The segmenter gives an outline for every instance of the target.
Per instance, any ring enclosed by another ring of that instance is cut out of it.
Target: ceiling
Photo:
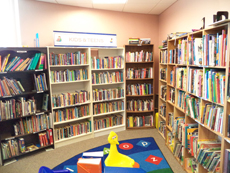
[[[35,0],[37,1],[41,1],[51,3],[68,5],[72,6],[76,6],[89,8],[100,9],[116,11],[125,12],[137,13],[148,14],[153,14],[158,15],[160,14],[175,2],[178,0],[126,0],[128,1],[124,4],[93,4],[92,0]]]

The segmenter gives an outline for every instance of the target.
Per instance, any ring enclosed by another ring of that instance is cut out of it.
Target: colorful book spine
[[[149,84],[145,83],[143,84],[128,84],[127,87],[127,95],[151,95],[152,93],[152,84],[148,83]]]
[[[95,103],[93,106],[93,115],[101,114],[106,113],[118,111],[120,111],[124,110],[124,101],[111,101],[113,102],[109,102]]]
[[[128,100],[127,103],[127,111],[147,111],[154,110],[154,108],[153,99],[149,100]]]
[[[120,88],[104,89],[93,89],[93,101],[104,101],[116,99],[120,98],[124,98],[124,89],[119,87]]]
[[[126,75],[126,79],[140,79],[149,78],[153,78],[153,68],[151,67],[147,68],[140,68],[142,69],[138,68],[137,69],[131,68],[127,68]]]
[[[127,119],[127,127],[152,127],[154,124],[154,119],[153,115],[139,116],[141,115],[137,116],[133,115],[132,116],[128,116]]]
[[[124,76],[123,78],[123,72],[117,71],[115,72],[109,72],[93,73],[92,76],[92,84],[101,84],[116,83],[125,81],[123,80]]]
[[[152,52],[144,52],[143,50],[139,52],[126,52],[126,62],[148,62],[153,61],[153,56]]]
[[[91,60],[91,65],[93,69],[104,69],[119,68],[123,68],[123,58],[121,56],[118,56],[114,57],[107,57],[101,58],[93,57]]]
[[[100,118],[95,118],[94,123],[94,129],[95,131],[98,130],[110,127],[119,126],[117,125],[122,125],[123,123],[123,116],[119,114],[115,114],[114,116],[113,114],[106,117]]]

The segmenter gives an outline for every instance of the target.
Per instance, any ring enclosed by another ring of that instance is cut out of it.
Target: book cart
[[[158,129],[160,133],[165,140],[166,145],[174,155],[183,168],[188,172],[194,172],[189,167],[189,165],[186,160],[198,158],[192,149],[197,149],[193,146],[187,148],[185,141],[190,134],[185,133],[186,126],[196,129],[196,133],[191,134],[198,141],[210,140],[214,139],[218,141],[220,145],[219,154],[219,165],[216,167],[219,172],[224,172],[224,163],[228,157],[225,153],[225,150],[230,148],[229,127],[229,121],[230,107],[228,90],[229,62],[229,35],[230,23],[225,23],[225,24],[210,26],[209,28],[194,32],[175,38],[168,40],[168,47],[164,49],[160,49],[160,56],[159,73],[167,67],[166,80],[159,78],[159,124],[165,122],[165,133],[162,135],[162,129]],[[197,172],[202,173],[206,173],[210,171],[206,163],[199,161],[197,163]],[[166,100],[161,97],[163,86],[166,86]],[[212,110],[221,110],[221,112],[213,113],[207,112],[209,106],[211,106]],[[165,117],[161,115],[163,111],[163,106],[166,106]],[[198,50],[199,44],[202,44],[202,49]],[[192,40],[194,41],[194,47],[190,45]],[[215,47],[207,46],[209,45],[219,45]],[[181,151],[176,151],[179,145]],[[220,37],[221,42],[216,40]],[[178,120],[182,120],[177,125]],[[197,57],[190,53],[193,52]],[[217,78],[212,77],[214,74]],[[191,146],[198,143],[190,144]],[[215,116],[213,115],[219,115],[220,117]],[[215,55],[219,53],[218,57]]]
[[[126,94],[126,129],[138,129],[151,128],[155,128],[154,121],[154,63],[153,59],[154,53],[154,47],[152,44],[134,45],[125,45],[125,68],[126,74],[125,78]]]
[[[47,48],[45,47],[34,48],[26,47],[24,48],[11,47],[7,48],[0,48],[1,67],[0,74],[1,85],[0,108],[0,134],[1,150],[0,164],[4,165],[8,163],[13,162],[17,159],[24,156],[29,155],[34,152],[50,148],[54,148],[53,139],[53,122],[51,114],[51,104],[49,80],[49,72],[47,69]],[[16,61],[24,62],[31,65],[26,68],[22,66],[18,69],[12,67],[16,66]]]

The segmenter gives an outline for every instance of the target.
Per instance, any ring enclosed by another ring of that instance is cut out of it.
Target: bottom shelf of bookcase
[[[93,138],[93,133],[91,132],[87,132],[89,133],[86,133],[75,136],[63,139],[56,141],[55,142],[55,148],[57,148],[67,145],[72,144],[76,142],[82,141],[88,139]]]
[[[37,149],[35,149],[30,151],[26,151],[23,153],[18,154],[20,155],[13,156],[7,159],[3,159],[2,161],[4,166],[6,165],[14,162],[17,161],[17,159],[26,155],[30,153],[44,149],[51,147],[53,148],[54,146],[54,144],[49,145],[40,147]],[[15,161],[11,161],[14,160],[15,160]]]
[[[154,129],[156,127],[154,126],[145,126],[141,127],[127,127],[127,130],[133,130],[136,129],[134,130],[139,129]]]
[[[158,130],[159,134],[161,135],[163,139],[165,139],[164,135]]]
[[[94,133],[94,137],[97,137],[105,135],[109,135],[110,131],[119,132],[120,131],[124,131],[125,129],[125,125],[123,124],[121,125],[119,125],[115,126],[102,129],[98,130],[95,130]]]

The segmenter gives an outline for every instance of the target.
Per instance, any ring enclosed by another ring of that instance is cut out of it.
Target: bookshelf
[[[48,68],[50,75],[50,83],[52,110],[54,122],[54,132],[55,148],[63,146],[79,141],[91,138],[93,137],[92,127],[91,104],[91,90],[90,83],[91,79],[90,70],[90,48],[58,47],[47,47],[49,64]]]
[[[15,161],[23,156],[28,155],[32,152],[54,148],[53,139],[53,122],[51,114],[51,104],[50,91],[49,72],[47,69],[47,48],[45,47],[34,48],[26,47],[24,48],[11,47],[7,48],[0,48],[0,59],[1,63],[0,68],[0,110],[0,133],[1,149],[0,166]]]
[[[134,129],[153,128],[155,127],[154,118],[155,109],[154,100],[154,63],[153,59],[154,51],[154,45],[150,44],[142,45],[125,45],[125,68],[126,74],[125,78],[126,96],[126,107],[127,105],[126,112],[126,129]],[[133,105],[144,105],[142,109],[138,108]]]
[[[159,77],[159,123],[165,120],[166,128],[166,132],[163,136],[161,129],[159,132],[165,140],[165,143],[184,169],[188,172],[192,172],[187,165],[187,160],[199,158],[193,151],[194,147],[190,148],[183,140],[194,140],[195,145],[197,140],[209,140],[214,139],[218,141],[219,153],[220,161],[218,166],[221,172],[223,173],[225,156],[225,150],[230,148],[230,138],[228,137],[230,106],[228,101],[229,97],[228,83],[229,69],[229,35],[230,23],[215,26],[195,32],[190,33],[167,41],[168,45],[167,49],[160,49]],[[201,161],[198,161],[197,166],[198,173],[205,173],[209,172],[211,168]],[[189,134],[192,138],[185,139],[183,136],[186,130],[186,124],[194,131]],[[161,97],[161,91],[162,87],[166,88],[166,99]],[[166,79],[162,78],[162,69],[167,69],[166,75]],[[166,117],[162,116],[160,113],[163,109],[161,106],[165,104],[164,108]],[[226,33],[227,42],[224,39]],[[219,59],[217,55],[217,54],[219,52]],[[222,80],[226,82],[218,82]]]
[[[116,132],[125,130],[125,113],[126,107],[124,102],[125,98],[124,69],[124,48],[91,48],[91,76],[92,74],[91,86],[92,100],[91,107],[93,119],[93,131],[95,137],[105,135],[109,133],[112,130]],[[104,81],[104,79],[109,79],[109,80]]]

